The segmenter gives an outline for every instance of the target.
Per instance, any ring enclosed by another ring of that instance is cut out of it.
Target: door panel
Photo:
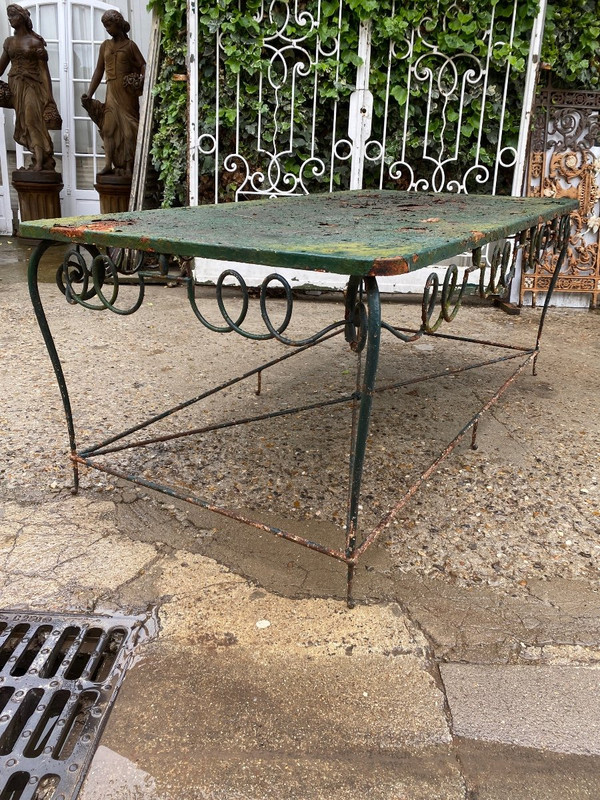
[[[0,108],[0,235],[12,235],[13,229],[13,224],[11,204],[9,185],[10,177],[8,170],[7,152],[5,142],[5,129],[4,122],[5,110]]]
[[[63,206],[63,215],[95,213],[99,210],[99,198],[94,186],[95,176],[103,157],[102,141],[95,126],[81,105],[80,96],[86,92],[97,61],[100,45],[107,37],[101,18],[104,12],[115,7],[104,3],[71,3],[67,4],[69,39],[71,43],[66,80],[69,94],[69,118],[72,126],[68,133],[66,145],[70,167],[70,196]],[[104,100],[104,89],[102,85],[93,96],[99,100]]]
[[[31,15],[34,29],[46,39],[53,93],[63,120],[62,131],[51,131],[57,164],[56,169],[62,173],[64,188],[61,194],[61,209],[64,216],[99,212],[99,201],[94,182],[99,160],[103,159],[102,142],[95,127],[81,105],[80,98],[87,89],[96,63],[101,42],[108,37],[100,19],[104,12],[117,6],[99,2],[79,3],[69,1],[65,3],[47,2],[25,3]],[[29,160],[22,147],[16,145],[17,166],[22,166]],[[104,88],[100,87],[94,97],[104,100]]]

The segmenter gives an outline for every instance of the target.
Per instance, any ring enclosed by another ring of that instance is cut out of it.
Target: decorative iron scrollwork
[[[169,258],[160,255],[158,273],[137,271],[137,297],[126,307],[117,304],[122,286],[120,266],[108,253],[102,253],[95,247],[86,245],[68,252],[57,274],[57,284],[69,302],[93,310],[109,310],[119,315],[131,315],[141,307],[145,293],[145,279],[150,275],[159,276],[166,282],[175,281],[187,284],[187,297],[194,315],[205,328],[216,333],[234,333],[255,341],[274,339],[291,347],[308,347],[344,326],[346,342],[358,353],[363,350],[367,342],[370,323],[368,305],[363,299],[366,279],[356,276],[350,278],[345,296],[345,317],[308,336],[291,336],[287,334],[294,312],[294,295],[291,285],[283,275],[273,272],[261,282],[259,297],[260,316],[264,330],[251,329],[247,322],[249,309],[250,291],[242,274],[234,269],[226,269],[220,275],[215,286],[215,301],[222,322],[211,321],[200,308],[196,295],[196,284],[192,275],[174,277],[169,271]],[[448,265],[442,280],[437,272],[431,272],[425,283],[421,308],[421,325],[416,331],[400,329],[382,321],[380,326],[405,342],[413,341],[426,334],[435,334],[442,324],[453,322],[467,293],[474,293],[483,299],[500,295],[509,287],[515,273],[518,254],[523,253],[523,272],[529,276],[543,264],[556,264],[560,254],[569,246],[569,216],[543,224],[487,248],[474,248],[469,266],[463,268],[462,279],[457,264]],[[277,310],[281,321],[275,322],[270,303],[274,288],[283,299],[283,308],[279,302]],[[225,288],[233,282],[237,292],[235,313],[231,312]],[[132,287],[131,275],[126,283]]]
[[[68,250],[56,274],[56,284],[68,302],[74,305],[78,304],[92,310],[103,310],[104,306],[91,304],[86,302],[96,296],[96,289],[93,284],[91,268],[81,248],[93,259],[100,253],[94,245],[78,246]],[[104,276],[99,273],[97,277],[99,285],[103,284]]]
[[[579,209],[571,214],[571,230],[566,260],[557,282],[557,289],[562,292],[585,293],[591,295],[591,306],[596,306],[600,297],[600,225],[594,224],[600,214],[598,202],[600,195],[600,162],[594,149],[600,136],[600,92],[578,92],[554,89],[550,84],[537,95],[529,159],[528,195],[543,197],[571,197],[579,201]],[[521,303],[530,294],[535,304],[537,294],[547,291],[548,282],[556,263],[557,255],[549,252],[536,263],[529,259],[523,268],[520,292]]]
[[[121,284],[119,279],[124,251],[116,248],[112,249],[117,257],[117,262],[108,254],[102,254],[94,245],[79,245],[68,250],[56,274],[56,284],[69,303],[79,305],[90,310],[102,311],[107,309],[121,315],[128,315],[136,312],[143,302],[145,286],[142,274],[138,275],[138,298],[129,308],[120,308],[115,305],[118,297]],[[108,281],[112,289],[110,299],[105,295],[104,288]],[[88,302],[96,297],[101,303]]]

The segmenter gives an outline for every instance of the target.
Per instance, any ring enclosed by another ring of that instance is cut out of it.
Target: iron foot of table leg
[[[347,607],[352,610],[356,604],[354,599],[352,596],[353,581],[355,570],[355,565],[349,563],[347,573]]]
[[[73,484],[70,490],[72,495],[77,495],[79,490],[79,466],[77,462],[73,462],[72,466],[73,470]]]
[[[478,449],[478,445],[476,441],[477,434],[478,428],[478,421],[476,421],[473,426],[471,442],[471,448],[472,450],[476,450]]]

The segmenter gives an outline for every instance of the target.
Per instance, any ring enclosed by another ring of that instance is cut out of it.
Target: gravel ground
[[[400,573],[431,577],[465,586],[488,585],[513,595],[525,592],[531,579],[582,578],[598,587],[600,544],[600,425],[595,403],[600,385],[598,312],[556,310],[548,316],[537,378],[526,371],[481,423],[476,452],[464,441],[385,532],[383,541]],[[182,288],[151,287],[141,310],[129,317],[95,313],[67,305],[50,282],[41,288],[69,384],[80,442],[94,442],[172,404],[286,351],[278,343],[245,341],[241,337],[209,334],[192,316]],[[198,495],[230,507],[271,511],[298,518],[319,518],[343,527],[350,413],[348,403],[333,407],[115,454],[112,464],[194,490]],[[0,460],[1,494],[17,499],[34,499],[48,490],[63,493],[70,480],[64,422],[60,398],[23,281],[25,247],[16,266],[1,265],[0,347],[3,355]],[[510,373],[510,365],[502,364],[384,392],[376,397],[363,488],[362,526],[365,531],[378,521],[411,480],[418,476]],[[338,337],[263,373],[260,396],[254,378],[224,391],[217,404],[201,403],[177,415],[176,429],[199,427],[234,416],[243,417],[347,394],[353,390],[354,357]],[[408,346],[384,336],[378,384],[439,372],[497,355],[499,351],[430,338]],[[486,306],[465,307],[445,332],[529,345],[534,338],[539,312],[527,308],[516,318]],[[338,297],[298,298],[294,314],[295,333],[305,336],[343,315]],[[386,300],[384,318],[396,324],[418,325],[419,306]],[[96,471],[84,477],[83,486],[103,493],[111,482]],[[200,290],[201,307],[215,319],[210,290]],[[258,300],[252,300],[250,317],[257,326]],[[153,433],[164,433],[171,428],[162,422]],[[282,301],[272,300],[276,316]]]

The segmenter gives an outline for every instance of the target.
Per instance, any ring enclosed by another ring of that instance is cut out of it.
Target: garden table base
[[[67,424],[73,470],[73,491],[77,491],[80,464],[188,502],[333,557],[347,566],[347,602],[352,605],[352,580],[358,560],[453,449],[471,431],[473,447],[479,420],[529,364],[535,365],[550,299],[568,248],[571,212],[577,201],[381,191],[360,191],[240,203],[28,222],[21,224],[20,235],[42,240],[32,256],[28,272],[31,299],[60,388]],[[252,340],[277,340],[288,350],[280,356],[92,445],[78,445],[65,377],[39,293],[38,264],[52,243],[73,243],[57,273],[57,282],[67,301],[91,310],[106,310],[129,316],[141,307],[148,278],[185,282],[191,310],[202,325],[214,333],[236,333]],[[244,515],[199,496],[128,473],[98,459],[118,451],[338,404],[352,403],[351,447],[344,543],[334,549]],[[473,415],[415,482],[402,493],[376,526],[364,534],[359,528],[361,487],[373,398],[377,393],[495,363],[514,362],[517,367],[479,411]],[[357,357],[356,385],[347,395],[159,436],[134,436],[180,411],[255,375],[259,382],[264,371],[341,333]],[[549,250],[555,252],[534,342],[521,346],[441,333],[439,327],[454,320],[467,294],[498,298],[507,290],[518,263],[527,271],[546,261]],[[276,271],[266,277],[260,289],[261,331],[251,330],[247,323],[250,293],[243,277],[243,263],[257,263],[272,267],[327,271],[348,276],[344,317],[309,336],[291,337],[289,330],[294,308],[294,295],[287,279]],[[405,344],[426,336],[501,348],[502,355],[435,375],[400,381],[383,386],[376,383],[382,331]],[[462,271],[454,264],[447,266],[443,280],[433,271],[425,283],[418,326],[410,330],[391,325],[383,320],[377,279],[421,269],[470,251],[470,265]],[[241,263],[239,270],[225,269],[216,284],[216,299],[222,322],[215,324],[203,315],[197,302],[194,278],[169,273],[170,256],[219,258]],[[240,287],[241,309],[234,317],[227,310],[223,288],[232,279]],[[124,273],[137,280],[137,298],[129,307],[118,304]],[[272,289],[277,287],[286,299],[283,320],[273,322],[268,300]],[[145,269],[146,253],[159,258],[159,271]]]

